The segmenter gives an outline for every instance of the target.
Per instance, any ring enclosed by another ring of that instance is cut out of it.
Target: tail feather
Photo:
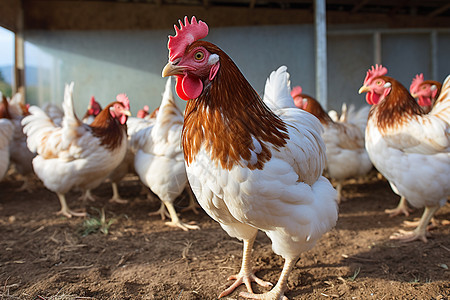
[[[62,133],[62,148],[64,149],[68,147],[72,141],[82,134],[79,129],[85,130],[84,126],[82,126],[83,123],[79,120],[75,113],[73,103],[73,92],[74,82],[69,83],[71,84],[66,84],[65,86],[63,107],[64,115],[62,123],[63,132]]]
[[[276,110],[286,108],[296,108],[293,99],[290,93],[290,85],[289,74],[286,66],[280,66],[277,70],[272,72],[266,82],[263,100],[268,107],[272,110]]]
[[[442,119],[449,124],[450,124],[450,74],[445,80],[442,86],[441,92],[432,109],[429,114],[431,114],[437,116]]]
[[[57,129],[57,128],[53,122],[45,113],[42,109],[36,106],[31,106],[29,109],[30,115],[23,118],[22,123],[23,127],[23,131],[27,137],[27,146],[31,152],[37,152],[45,135]]]

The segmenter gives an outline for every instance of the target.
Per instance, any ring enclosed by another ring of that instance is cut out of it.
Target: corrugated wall
[[[25,60],[27,67],[27,98],[31,104],[41,104],[48,101],[61,103],[65,82],[75,81],[75,97],[77,110],[80,114],[84,112],[91,95],[95,95],[98,100],[104,105],[114,100],[116,94],[124,92],[130,96],[133,114],[145,104],[155,109],[159,104],[165,80],[160,76],[163,67],[167,61],[167,36],[173,34],[172,27],[165,30],[137,31],[25,31],[25,38],[27,42]],[[205,39],[216,44],[231,56],[248,80],[259,93],[263,92],[265,80],[271,71],[281,65],[287,65],[291,75],[292,85],[301,85],[305,93],[315,96],[313,25],[282,26],[211,28],[209,36]],[[450,51],[450,32],[444,30],[436,31],[436,58],[433,54],[431,39],[432,30],[404,31],[381,31],[381,61],[389,70],[389,75],[393,76],[408,87],[415,74],[422,71],[427,79],[436,73],[441,82],[450,72],[450,61],[447,56]],[[375,49],[373,34],[378,30],[355,31],[330,31],[328,38],[328,101],[329,109],[340,109],[342,102],[354,103],[358,106],[364,105],[364,97],[356,93],[362,83],[367,69],[374,63]],[[438,69],[433,71],[433,59]],[[180,100],[180,106],[185,104]]]

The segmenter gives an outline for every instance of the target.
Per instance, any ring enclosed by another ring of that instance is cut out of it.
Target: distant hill
[[[27,86],[31,85],[32,86],[37,85],[38,79],[38,69],[33,66],[29,66],[31,67],[26,67],[26,72],[25,77],[26,75],[25,81]],[[13,81],[13,66],[9,65],[11,66],[0,66],[0,71],[6,83],[12,85]]]
[[[13,68],[10,64],[10,66],[0,66],[0,72],[5,81],[6,82],[11,85],[12,85],[13,77]]]

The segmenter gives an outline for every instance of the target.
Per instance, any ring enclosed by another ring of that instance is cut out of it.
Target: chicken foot
[[[200,211],[196,210],[200,208],[200,207],[196,200],[194,199],[196,199],[190,187],[186,187],[189,197],[189,205],[181,210],[183,212],[187,211],[192,210],[194,214],[198,215]]]
[[[88,189],[83,192],[82,196],[79,197],[79,200],[81,200],[86,204],[88,200],[93,202],[99,199],[98,198],[92,194],[90,189]]]
[[[157,211],[149,213],[148,212],[148,216],[160,215],[161,219],[162,220],[166,220],[166,217],[170,217],[169,213],[167,212],[166,207],[164,204],[164,202],[161,202],[161,206],[160,207]]]
[[[200,229],[200,227],[196,225],[192,225],[181,222],[181,221],[178,216],[172,203],[170,202],[163,202],[167,208],[168,211],[170,215],[171,220],[170,222],[166,222],[166,226],[167,225],[171,227],[178,227],[184,230],[184,231],[188,231],[190,229]]]
[[[86,212],[77,212],[70,210],[67,204],[64,194],[57,193],[61,205],[61,209],[58,213],[57,211],[57,215],[63,215],[67,217],[67,218],[71,218],[72,216],[81,217],[86,216]]]
[[[289,275],[298,260],[298,257],[293,259],[286,259],[283,268],[282,272],[278,281],[274,288],[268,292],[261,294],[256,294],[244,292],[241,292],[239,296],[250,299],[271,300],[289,300],[284,294],[284,292],[287,288],[287,283]]]
[[[117,183],[113,182],[111,182],[112,189],[113,191],[113,197],[108,201],[112,203],[127,204],[128,202],[128,200],[124,199],[121,198],[119,193],[118,191],[118,187]]]
[[[430,221],[434,214],[439,208],[439,206],[435,206],[431,207],[426,206],[423,214],[416,229],[412,231],[399,230],[399,232],[394,234],[390,236],[390,239],[397,240],[404,242],[408,242],[420,239],[424,242],[427,242],[427,239],[430,235],[428,231],[427,232],[427,227]]]
[[[243,239],[243,253],[242,264],[241,269],[239,273],[235,275],[231,275],[227,280],[236,280],[233,284],[220,294],[218,298],[226,296],[233,292],[238,286],[244,283],[246,287],[250,294],[254,294],[251,286],[251,282],[255,282],[260,285],[264,287],[272,287],[273,285],[272,283],[264,281],[256,276],[253,272],[251,265],[251,253],[256,236],[256,234],[252,239]]]
[[[414,211],[413,210],[409,208],[405,197],[402,196],[397,207],[393,209],[386,209],[385,212],[386,213],[391,217],[397,216],[403,214],[408,217],[410,213]]]
[[[439,227],[440,224],[433,216],[430,221],[430,223],[427,227],[427,230],[431,230],[436,228]],[[405,220],[403,223],[404,226],[407,227],[415,227],[419,226],[420,222],[420,218],[418,221],[409,221]]]

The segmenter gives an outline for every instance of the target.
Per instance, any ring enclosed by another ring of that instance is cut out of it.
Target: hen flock
[[[368,70],[359,93],[366,93],[367,105],[358,110],[353,106],[343,105],[340,115],[334,111],[326,112],[317,100],[303,93],[300,85],[291,89],[287,68],[283,66],[268,76],[263,97],[258,95],[229,56],[214,44],[201,40],[209,34],[207,24],[194,18],[189,21],[186,17],[168,41],[169,60],[161,75],[168,78],[160,106],[151,114],[147,105],[131,118],[129,98],[122,94],[104,108],[92,98],[82,120],[74,112],[73,83],[66,85],[62,109],[53,104],[28,107],[19,93],[9,100],[2,96],[0,111],[0,179],[4,177],[10,165],[26,179],[35,172],[46,187],[58,196],[61,206],[59,213],[67,217],[84,216],[85,212],[70,210],[64,195],[75,188],[83,192],[82,199],[94,199],[91,191],[107,179],[112,183],[113,193],[112,202],[127,203],[119,195],[117,185],[126,174],[136,173],[144,185],[161,199],[161,208],[155,213],[171,219],[167,224],[184,230],[199,229],[198,225],[182,222],[175,210],[174,201],[186,190],[190,197],[190,208],[195,210],[197,201],[210,217],[217,221],[229,235],[243,241],[243,258],[240,272],[228,278],[235,282],[218,296],[230,295],[238,285],[245,284],[247,291],[239,296],[252,299],[284,299],[288,276],[302,252],[312,248],[320,237],[335,226],[338,216],[338,203],[344,200],[341,191],[345,180],[365,175],[374,167],[388,180],[393,190],[401,197],[398,208],[386,211],[392,215],[409,214],[408,203],[417,208],[425,207],[423,215],[413,231],[396,233],[390,238],[404,241],[421,240],[426,242],[429,233],[427,229],[436,211],[447,202],[450,191],[450,76],[442,83],[425,79],[421,73],[413,79],[409,91],[392,77],[387,76],[387,68],[378,65]],[[257,277],[252,270],[252,247],[258,230],[265,232],[272,242],[273,251],[286,260],[276,286]],[[175,88],[179,97],[188,102],[184,113],[177,107],[172,90],[171,76],[176,78]],[[271,288],[267,293],[259,295],[253,293],[251,282]],[[21,189],[30,189],[27,179]],[[328,180],[335,182],[336,190]]]

